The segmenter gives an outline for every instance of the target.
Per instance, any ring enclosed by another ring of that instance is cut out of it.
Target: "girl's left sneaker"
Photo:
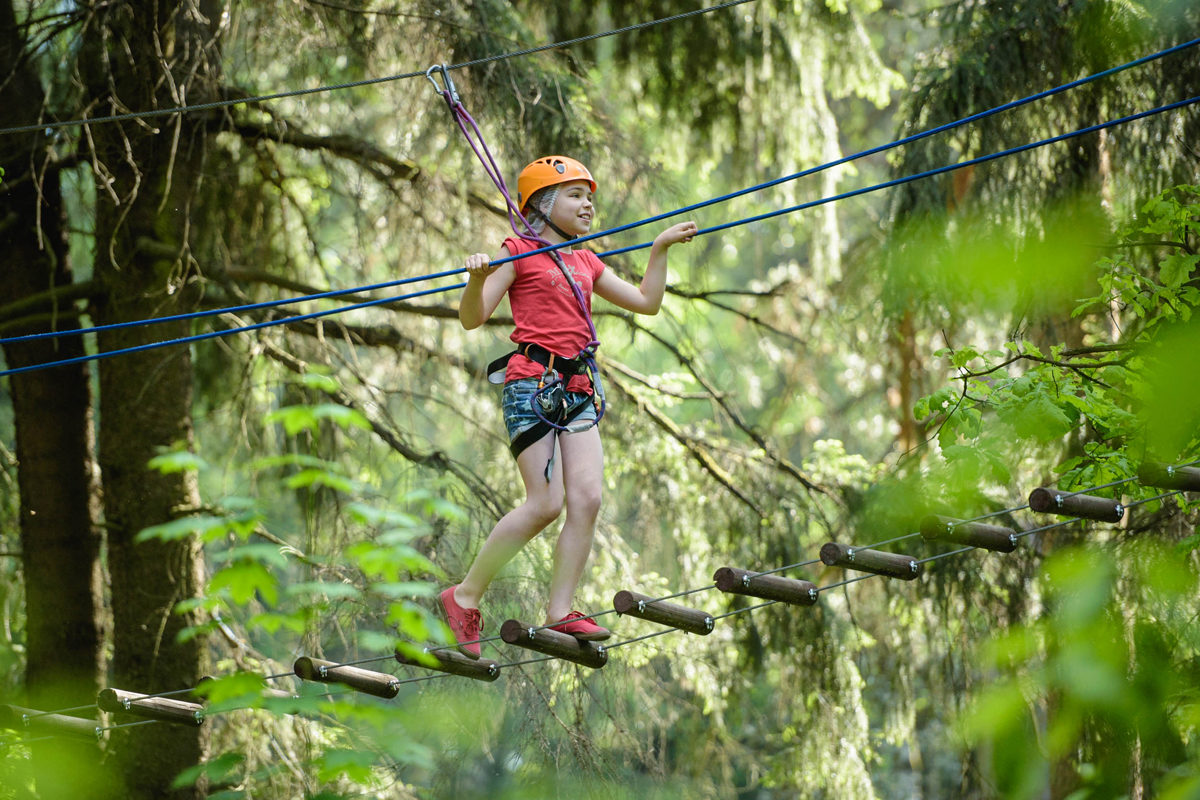
[[[550,629],[569,634],[580,640],[589,641],[600,641],[608,639],[611,635],[611,631],[598,625],[591,619],[577,611],[572,611],[559,622],[546,626]]]

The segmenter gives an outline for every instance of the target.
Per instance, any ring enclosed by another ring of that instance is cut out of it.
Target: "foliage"
[[[278,796],[314,791],[310,786],[287,788],[298,767],[327,791],[356,785],[381,790],[390,784],[389,764],[421,765],[430,762],[430,749],[405,733],[409,712],[384,713],[379,703],[364,703],[336,691],[331,694],[306,685],[290,700],[263,693],[291,673],[279,661],[301,641],[310,643],[306,655],[340,661],[358,661],[367,653],[386,653],[373,661],[388,661],[401,642],[446,643],[446,628],[415,600],[430,598],[433,585],[424,579],[441,573],[423,552],[434,519],[460,520],[460,511],[423,490],[390,499],[370,483],[348,477],[339,465],[312,455],[261,458],[222,476],[236,486],[258,486],[257,495],[216,498],[211,512],[187,516],[142,531],[139,540],[199,537],[215,569],[202,596],[181,601],[180,610],[203,609],[206,623],[183,632],[184,637],[221,633],[237,642],[237,648],[219,664],[224,674],[200,687],[211,720],[229,732],[234,747],[179,777],[179,786],[201,779],[231,786],[221,796],[244,797],[268,790]],[[341,523],[355,543],[340,553],[304,551],[290,535],[276,535],[267,500],[277,493],[343,496]],[[362,416],[341,406],[319,403],[284,406],[264,417],[264,425],[281,427],[285,436],[335,437],[364,427]],[[202,474],[213,470],[196,452],[169,452],[156,457],[150,466],[160,471],[196,470]],[[289,751],[290,768],[268,757],[261,744],[252,746],[238,732],[239,720],[257,720],[252,736],[269,736]],[[340,388],[334,379],[296,381],[331,392]]]
[[[1200,222],[1200,194],[1195,186],[1179,186],[1148,199],[1095,267],[1095,295],[1079,301],[1075,314],[1084,326],[1086,345],[1072,349],[1057,345],[1044,352],[1029,340],[1007,342],[1004,350],[946,349],[938,352],[958,374],[957,382],[921,399],[914,414],[935,421],[940,465],[932,471],[947,481],[942,499],[966,508],[986,506],[987,489],[1008,485],[1022,452],[1037,451],[1039,460],[1065,450],[1067,457],[1058,467],[1060,488],[1082,490],[1114,483],[1137,519],[1129,527],[1158,529],[1170,518],[1156,488],[1129,483],[1145,458],[1190,464],[1200,448],[1195,355],[1200,349],[1200,332],[1193,314],[1198,302],[1195,253]],[[1037,797],[1047,783],[1077,787],[1076,798],[1124,795],[1131,780],[1162,796],[1185,796],[1195,788],[1196,752],[1185,743],[1195,740],[1195,687],[1175,678],[1196,658],[1195,621],[1182,599],[1195,596],[1194,537],[1174,546],[1136,539],[1101,549],[1069,548],[1045,563],[1041,578],[1046,612],[998,637],[983,668],[1007,675],[979,696],[961,729],[967,743],[993,754],[987,769],[1002,797]]]
[[[210,574],[204,594],[183,603],[204,621],[184,634],[210,643],[219,679],[206,685],[215,753],[178,780],[212,784],[212,796],[551,797],[831,797],[987,796],[995,775],[978,763],[1029,731],[976,719],[972,751],[955,752],[951,718],[999,668],[967,661],[973,643],[1016,625],[1002,668],[1014,675],[994,702],[1011,713],[1014,688],[1077,689],[1061,673],[1080,659],[1110,684],[1126,666],[1187,665],[1191,644],[1154,642],[1182,631],[1157,595],[1135,632],[1137,659],[1110,643],[1133,587],[1165,593],[1126,551],[1079,571],[1098,598],[1087,616],[1038,618],[1044,592],[1065,609],[1076,591],[1061,572],[1036,583],[1042,543],[1002,558],[946,558],[914,585],[867,580],[825,592],[815,608],[764,607],[708,591],[689,599],[722,618],[710,637],[683,636],[634,619],[619,619],[618,638],[652,637],[616,650],[603,671],[547,663],[508,668],[497,685],[454,679],[407,683],[387,702],[290,682],[293,657],[388,658],[396,641],[445,638],[431,613],[434,589],[457,574],[494,521],[518,500],[519,481],[497,427],[498,403],[478,375],[507,332],[464,334],[453,320],[453,297],[406,304],[248,334],[196,348],[196,444],[158,455],[151,467],[196,477],[204,503],[144,532],[144,541],[201,541]],[[829,586],[845,577],[810,560],[823,541],[873,542],[908,534],[929,507],[964,515],[1010,507],[1027,486],[1062,471],[1066,488],[1126,478],[1151,447],[1173,461],[1195,452],[1189,407],[1171,406],[1200,392],[1158,391],[1159,378],[1181,384],[1200,369],[1155,364],[1156,353],[1196,353],[1186,318],[1194,305],[1195,189],[1183,187],[1150,201],[1104,260],[1093,258],[1111,223],[1189,165],[1190,115],[1121,131],[1113,182],[1099,188],[1099,143],[974,172],[961,198],[941,180],[897,192],[889,219],[883,195],[709,235],[672,255],[671,295],[658,319],[632,319],[597,307],[611,406],[605,425],[606,500],[580,606],[601,610],[619,587],[660,595],[710,584],[714,567],[801,565],[787,573]],[[625,222],[781,175],[984,108],[1141,54],[1192,25],[1188,3],[888,3],[854,0],[755,5],[572,50],[474,66],[455,77],[508,174],[537,150],[571,150],[602,174],[601,223]],[[213,306],[425,274],[457,266],[464,251],[495,247],[506,228],[478,167],[422,78],[233,109],[215,137],[193,226],[196,280]],[[233,94],[347,81],[480,57],[694,7],[676,2],[519,4],[480,2],[243,4],[230,8],[225,77]],[[713,225],[883,177],[914,172],[1116,115],[1127,98],[1167,95],[1195,73],[1184,59],[905,150],[892,161],[869,159],[696,213]],[[537,613],[552,557],[553,535],[534,540],[488,594],[487,624]],[[73,17],[47,17],[41,31],[55,117],[71,117]],[[1068,693],[1060,736],[1094,746],[1099,729],[1132,730],[1124,703]],[[95,186],[88,166],[67,173],[74,261],[90,264]],[[4,590],[5,688],[19,683],[21,624],[15,566]],[[897,434],[910,418],[900,379],[937,386],[912,404],[932,444],[907,453]],[[5,519],[16,520],[16,463],[2,450]],[[1050,763],[1041,750],[1005,773],[1015,786]],[[1154,733],[1162,743],[1191,730],[1182,713]],[[297,691],[294,699],[265,698],[263,676]],[[62,159],[82,145],[67,132],[49,146]],[[640,260],[614,256],[609,267],[636,278]],[[1099,793],[1117,784],[1099,767],[1090,784]],[[907,317],[914,359],[898,353]],[[1163,509],[1149,502],[1138,508],[1149,526]],[[1138,698],[1161,702],[1138,673]],[[1099,755],[1127,756],[1127,736]],[[1171,518],[1181,540],[1191,524]]]
[[[986,649],[985,662],[1001,676],[978,697],[961,728],[965,741],[995,755],[991,771],[1001,797],[1034,798],[1063,771],[1077,788],[1071,798],[1116,797],[1131,795],[1131,782],[1153,796],[1177,798],[1195,796],[1200,755],[1196,748],[1200,699],[1195,682],[1190,679],[1200,646],[1196,621],[1185,600],[1197,593],[1196,570],[1182,559],[1180,549],[1139,542],[1115,548],[1075,548],[1062,551],[1047,561],[1041,577],[1048,609],[1044,617],[1001,636]],[[1045,714],[1045,725],[1030,723]]]

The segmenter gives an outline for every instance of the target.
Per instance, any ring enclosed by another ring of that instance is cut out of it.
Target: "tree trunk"
[[[48,711],[94,704],[103,672],[104,608],[100,565],[101,533],[97,524],[99,500],[96,483],[88,367],[79,365],[17,375],[10,377],[18,470],[20,530],[26,620],[25,705]],[[46,141],[41,132],[0,136],[0,165],[5,173],[0,186],[0,248],[5,264],[0,273],[0,295],[7,303],[71,284],[58,172],[37,173],[37,166],[46,162]],[[0,127],[34,124],[43,107],[44,93],[33,64],[20,57],[26,46],[24,33],[17,26],[12,2],[0,2]],[[34,773],[41,796],[105,796],[107,781],[99,777],[96,746],[71,747],[72,770],[62,769],[63,743],[38,743],[32,749]],[[4,345],[5,364],[13,368],[83,355],[82,336]],[[69,312],[55,322],[56,329],[75,329],[76,322]],[[43,325],[5,329],[6,336],[45,330]],[[48,303],[37,311],[49,313],[65,311]]]
[[[101,418],[99,449],[108,532],[114,626],[113,687],[140,692],[164,692],[193,686],[207,670],[205,637],[179,641],[180,631],[201,621],[195,613],[175,613],[175,605],[203,591],[203,555],[197,540],[136,542],[140,530],[179,516],[180,509],[198,506],[198,491],[191,473],[161,474],[147,469],[147,461],[163,450],[192,445],[192,366],[189,348],[177,345],[103,360],[99,364]],[[184,115],[92,126],[93,160],[98,178],[96,278],[102,287],[96,322],[115,323],[183,313],[196,308],[190,225],[207,144],[204,117]],[[98,37],[89,42],[85,62],[92,97],[104,114],[194,103],[211,97],[216,70],[209,19],[215,28],[220,10],[205,19],[194,2],[119,2],[99,12]],[[170,783],[181,770],[204,760],[208,729],[159,725],[121,729],[113,739],[132,798],[203,797],[204,786],[169,792]],[[188,323],[176,322],[107,332],[98,339],[101,352],[186,336]]]

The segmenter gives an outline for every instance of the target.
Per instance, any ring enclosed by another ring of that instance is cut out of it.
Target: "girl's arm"
[[[470,330],[478,327],[488,320],[511,285],[515,277],[514,262],[510,261],[498,266],[493,265],[492,261],[507,258],[511,255],[506,246],[502,246],[500,253],[495,259],[490,260],[486,254],[479,253],[468,256],[464,265],[470,275],[460,301],[459,312],[460,321],[465,329]]]
[[[672,226],[663,232],[653,241],[645,274],[639,286],[634,286],[609,269],[603,271],[593,286],[595,294],[616,305],[632,312],[650,315],[656,314],[661,306],[665,290],[667,272],[668,250],[673,244],[690,242],[697,231],[695,222],[689,221]]]

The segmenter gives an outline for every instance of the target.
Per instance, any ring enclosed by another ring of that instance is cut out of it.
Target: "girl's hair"
[[[561,186],[556,185],[544,188],[534,193],[530,198],[526,207],[526,218],[534,233],[540,236],[545,228],[550,216],[560,190]]]

